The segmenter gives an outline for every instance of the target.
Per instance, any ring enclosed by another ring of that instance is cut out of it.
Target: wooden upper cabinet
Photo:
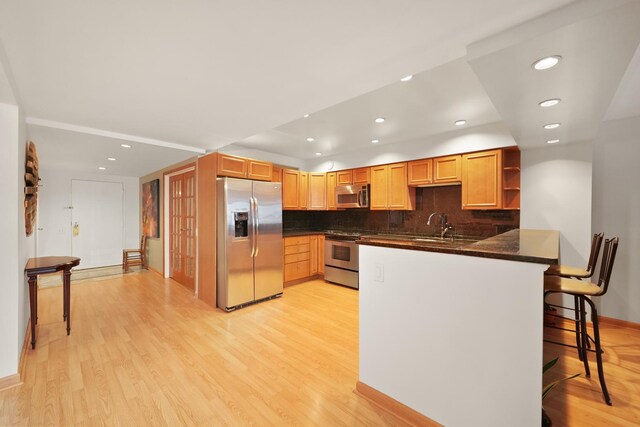
[[[388,166],[383,165],[381,166],[374,166],[370,168],[371,187],[370,188],[370,210],[388,210]]]
[[[240,178],[245,178],[266,181],[271,181],[273,177],[273,169],[271,163],[240,157],[230,155],[226,154],[218,153],[218,165],[217,176],[226,176]]]
[[[407,163],[408,171],[408,186],[417,186],[428,185],[433,183],[433,159],[424,159],[420,160],[414,161]]]
[[[502,209],[502,150],[492,150],[488,151],[466,154],[462,155],[462,209]]]
[[[439,157],[433,159],[433,184],[460,182],[462,179],[461,167],[462,161],[462,155],[454,155],[452,156]]]
[[[248,168],[247,175],[248,179],[267,181],[271,181],[273,172],[272,168],[272,164],[268,162],[259,161],[251,159],[247,159],[247,170]]]
[[[336,178],[337,182],[336,185],[352,185],[353,183],[353,175],[352,170],[343,170],[345,171],[340,171],[336,172]]]
[[[369,184],[370,182],[370,169],[371,168],[368,167],[364,168],[353,169],[352,174],[353,176],[352,181],[354,185],[359,184]]]
[[[307,209],[311,210],[327,210],[327,182],[325,173],[309,173],[309,181],[308,190],[309,195],[308,199],[309,201]]]
[[[298,170],[284,169],[282,171],[282,204],[283,210],[295,210],[299,209],[300,178],[299,172]]]
[[[408,185],[407,163],[399,163],[388,165],[388,208],[391,210],[412,210],[415,203],[415,188],[410,188]]]
[[[282,179],[282,174],[283,168],[274,166],[272,168],[272,175],[271,182],[282,182],[283,178]]]
[[[220,153],[218,155],[218,167],[217,176],[225,176],[241,178],[247,178],[247,159]]]
[[[336,210],[336,197],[335,190],[337,183],[337,179],[336,172],[330,172],[326,174],[327,201],[327,210]]]
[[[308,199],[309,177],[309,173],[300,171],[299,174],[299,187],[300,185],[299,194],[299,209],[306,210],[308,205]]]
[[[410,210],[414,208],[415,202],[415,188],[408,187],[407,163],[398,163],[387,165],[371,167],[371,175],[370,210]]]

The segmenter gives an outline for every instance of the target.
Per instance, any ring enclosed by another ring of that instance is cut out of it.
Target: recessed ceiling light
[[[554,144],[560,141],[559,139],[551,139],[553,140],[548,140],[547,143],[550,144]]]
[[[106,168],[104,167],[98,167],[99,170],[106,170]]]
[[[458,120],[453,123],[457,126],[460,126],[465,124],[468,122],[465,120]]]
[[[315,154],[316,156],[320,156],[323,154],[320,152],[316,152]]]
[[[384,117],[379,117],[375,119],[375,122],[378,123],[382,123],[386,120],[385,119]]]
[[[131,148],[131,145],[127,144],[121,144],[121,147],[126,148]]]
[[[546,129],[555,129],[561,126],[561,124],[559,123],[551,123],[543,126],[545,130]]]
[[[410,81],[413,77],[413,75],[408,75],[400,79],[401,82],[406,82]]]
[[[306,114],[302,117],[307,118],[309,117],[309,114]]]
[[[306,141],[311,142],[313,142],[315,139],[312,137],[308,137],[307,136]]]
[[[373,139],[372,138],[371,143],[375,144],[379,143],[379,140],[377,139]]]
[[[540,59],[534,62],[531,66],[536,70],[546,70],[551,68],[557,65],[562,58],[562,57],[558,55],[554,55]]]
[[[116,158],[112,157],[108,157],[107,160],[112,161],[116,161]]]
[[[545,100],[539,103],[539,106],[544,108],[549,107],[551,107],[559,104],[561,100],[562,99],[556,98],[552,99]]]

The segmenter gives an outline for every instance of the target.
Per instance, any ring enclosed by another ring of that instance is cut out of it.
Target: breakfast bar
[[[548,266],[559,260],[559,232],[543,230],[513,230],[475,243],[454,240],[402,239],[374,236],[360,240],[360,317],[359,380],[356,389],[365,396],[382,395],[401,403],[421,415],[446,426],[539,426],[541,412],[543,326],[543,275]]]

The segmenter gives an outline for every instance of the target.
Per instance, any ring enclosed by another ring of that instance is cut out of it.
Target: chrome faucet
[[[442,213],[434,212],[429,216],[428,220],[427,225],[431,225],[431,221],[434,216],[439,216],[440,218],[441,237],[443,240],[445,236],[447,232],[448,231],[454,229],[453,225],[447,222],[447,218],[446,214]]]

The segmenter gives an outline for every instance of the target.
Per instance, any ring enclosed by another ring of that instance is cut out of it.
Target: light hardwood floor
[[[67,338],[62,318],[62,293],[60,288],[42,289],[39,296],[38,348],[28,351],[23,385],[0,393],[0,425],[316,425],[320,426],[405,425],[402,421],[390,415],[353,393],[358,373],[358,291],[314,281],[287,288],[284,297],[227,314],[210,308],[190,295],[186,289],[151,272],[72,284],[72,334]],[[595,361],[591,353],[593,377],[575,379],[557,388],[544,403],[556,426],[640,426],[640,331],[604,325],[602,331],[605,348],[605,371],[614,406],[609,407],[603,402],[595,370]],[[546,375],[546,382],[570,373],[583,372],[574,350],[554,345],[545,345],[545,360],[561,355],[559,365]]]
[[[591,351],[588,355],[591,377],[585,378],[583,363],[579,360],[576,349],[553,344],[545,343],[544,358],[545,362],[559,356],[558,364],[545,374],[544,384],[577,373],[582,373],[579,377],[563,383],[553,390],[545,400],[544,405],[552,420],[554,426],[600,427],[605,426],[640,426],[640,330],[629,329],[609,324],[600,324],[601,341],[604,348],[603,363],[606,382],[612,401],[613,406],[608,406],[604,401],[598,378],[595,354]],[[545,338],[572,344],[575,343],[575,334],[545,328]]]
[[[284,297],[230,313],[214,310],[192,297],[185,288],[152,272],[143,272],[111,279],[72,285],[72,333],[66,337],[62,316],[62,293],[60,288],[41,289],[39,295],[39,320],[36,349],[28,352],[23,385],[0,393],[0,425],[233,425],[345,425],[404,425],[400,421],[354,393],[358,369],[358,291],[314,281],[287,288]]]

